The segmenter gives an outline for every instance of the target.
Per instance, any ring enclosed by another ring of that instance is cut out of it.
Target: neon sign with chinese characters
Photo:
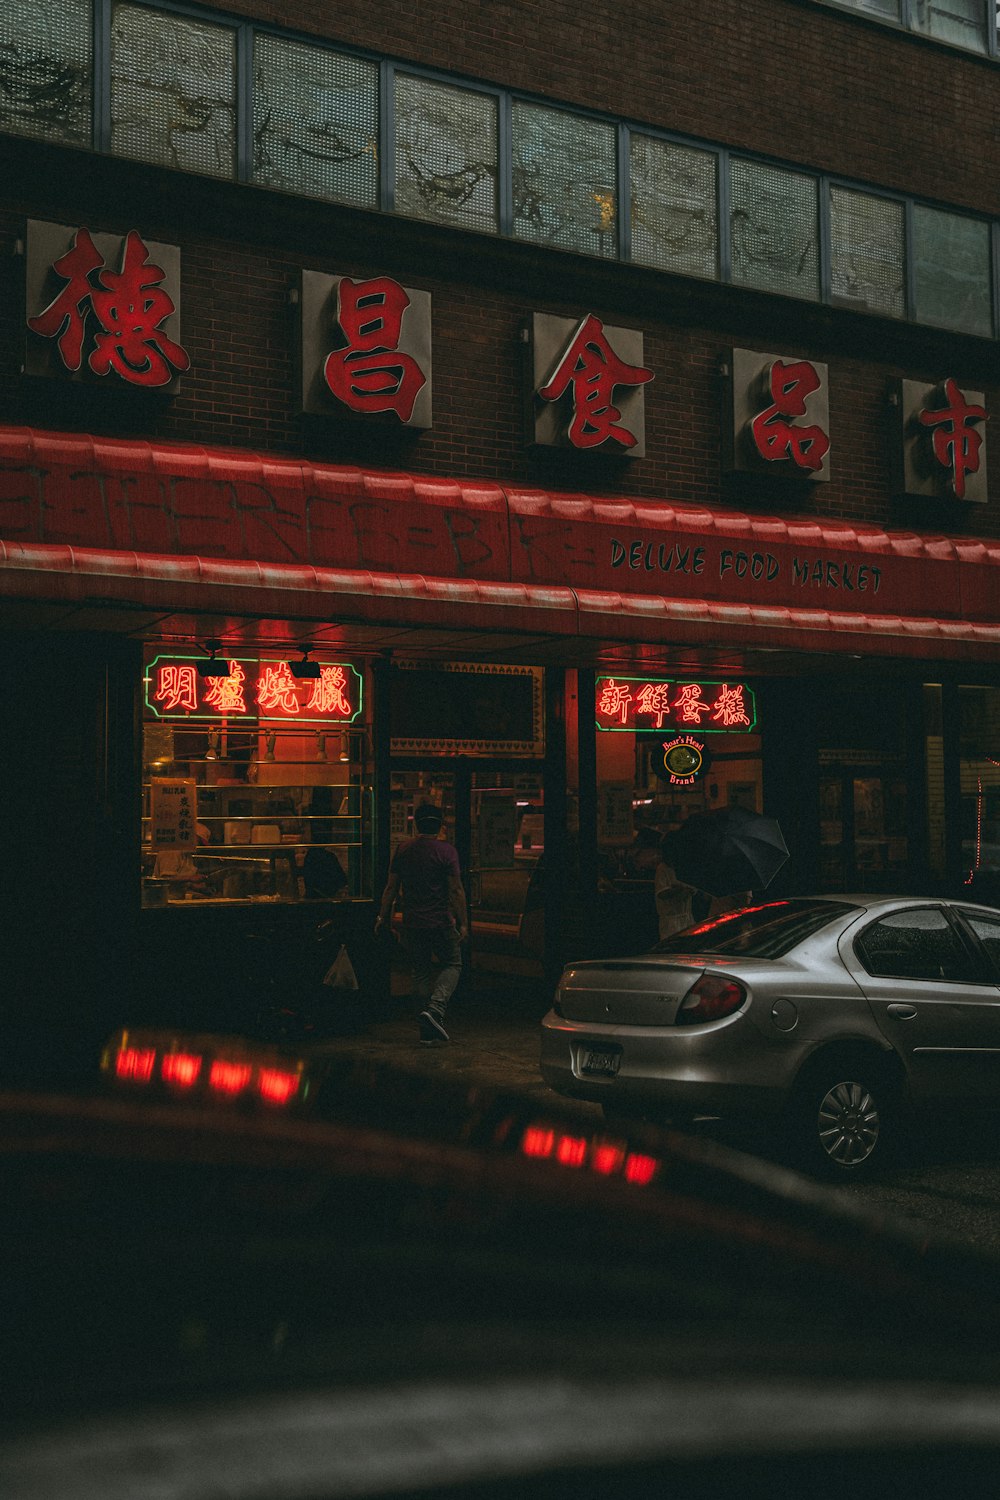
[[[197,670],[200,658],[184,655],[159,655],[145,668],[144,698],[147,714],[153,718],[192,721],[232,720],[249,723],[264,720],[313,725],[352,723],[362,711],[363,689],[361,674],[349,663],[318,661],[319,677],[295,677],[288,660],[223,657],[229,668],[228,676],[202,677]]]
[[[694,729],[700,734],[725,731],[751,732],[757,723],[754,693],[746,684],[727,682],[693,682],[616,676],[598,678],[596,684],[596,724],[599,730],[614,732],[670,732]]]

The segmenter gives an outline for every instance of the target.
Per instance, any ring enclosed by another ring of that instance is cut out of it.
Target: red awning
[[[0,428],[0,598],[82,604],[99,599],[159,611],[285,619],[350,621],[657,644],[725,645],[940,659],[997,660],[1000,646],[1000,541],[885,531],[871,526],[539,491],[261,457],[252,453]]]

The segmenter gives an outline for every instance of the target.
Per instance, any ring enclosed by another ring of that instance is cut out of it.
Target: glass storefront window
[[[916,316],[921,322],[988,337],[992,330],[992,308],[990,262],[990,228],[986,222],[941,211],[917,204],[913,211],[914,250],[916,278]]]
[[[57,7],[41,0],[8,0],[0,10],[0,129],[21,135],[74,146],[90,146],[92,137],[92,83],[91,0],[66,0]]]
[[[142,905],[350,900],[372,896],[371,747],[363,673],[350,663],[318,661],[322,675],[317,679],[295,679],[286,660],[243,656],[227,659],[231,673],[225,678],[200,676],[195,659],[150,648],[144,678],[142,861]]]
[[[496,96],[464,89],[405,74],[397,74],[395,81],[395,207],[397,212],[490,233],[498,231],[498,105]]]
[[[118,155],[207,176],[227,178],[235,177],[236,35],[234,29],[127,3],[115,3],[112,20],[111,107],[111,149]]]
[[[512,105],[514,233],[520,239],[606,258],[617,257],[617,156],[616,129],[612,124],[515,99]]]
[[[736,283],[786,295],[815,299],[819,297],[818,208],[817,181],[812,177],[746,159],[734,158],[731,163],[731,192],[730,225],[733,279]]]
[[[257,33],[254,38],[254,180],[261,185],[313,197],[371,208],[378,207],[378,124],[379,102],[378,67],[376,63],[274,35]]]
[[[632,260],[678,274],[715,278],[718,271],[717,157],[712,153],[693,149],[634,133],[630,139],[631,215]]]
[[[831,296],[838,302],[894,317],[905,316],[905,211],[902,203],[832,185],[830,192],[831,242]]]

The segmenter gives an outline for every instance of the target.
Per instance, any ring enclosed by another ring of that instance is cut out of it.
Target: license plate
[[[621,1061],[621,1049],[594,1049],[584,1052],[581,1067],[581,1072],[588,1075],[611,1077],[618,1075]]]

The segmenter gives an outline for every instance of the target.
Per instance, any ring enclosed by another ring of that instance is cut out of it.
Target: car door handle
[[[888,1005],[887,1010],[889,1015],[902,1019],[912,1019],[917,1015],[917,1011],[915,1007],[909,1004],[903,1003],[894,1003]]]

